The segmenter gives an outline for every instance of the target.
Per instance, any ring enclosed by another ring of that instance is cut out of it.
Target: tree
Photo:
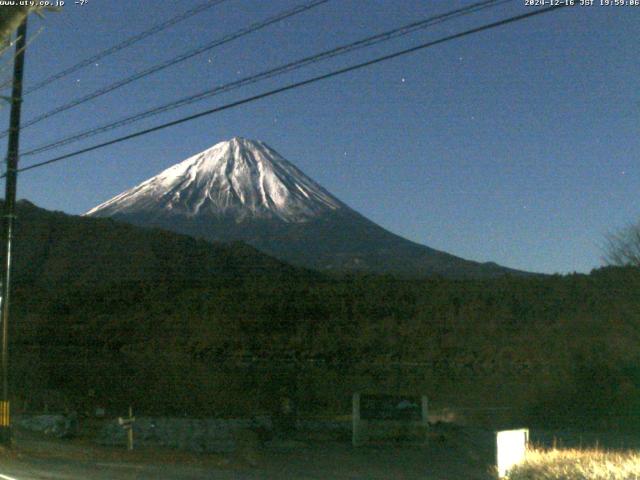
[[[11,36],[33,8],[28,6],[5,6],[0,9],[0,41],[7,44]]]
[[[640,222],[627,226],[613,233],[608,234],[605,239],[604,252],[605,250],[604,260],[608,265],[617,266],[640,266]]]
[[[61,11],[61,7],[47,6],[7,5],[0,7],[0,56],[9,46],[11,37],[13,33],[30,13],[35,13],[42,17],[44,12],[57,12]]]

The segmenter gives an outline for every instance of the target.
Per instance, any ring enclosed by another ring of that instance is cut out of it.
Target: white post
[[[360,443],[360,393],[354,393],[352,401],[352,443],[354,447],[359,445]]]
[[[421,395],[421,422],[424,430],[425,440],[426,443],[428,440],[428,399],[426,395]]]
[[[130,424],[128,430],[128,450],[131,451],[133,450],[133,418],[134,420],[132,408],[130,405],[129,410],[129,419],[131,423]]]

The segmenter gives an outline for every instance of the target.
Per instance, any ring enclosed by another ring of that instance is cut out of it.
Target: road
[[[187,480],[213,479],[228,480],[243,479],[250,480],[262,478],[258,472],[246,471],[236,468],[213,468],[209,466],[195,466],[175,464],[160,464],[156,465],[133,462],[108,462],[28,457],[14,459],[5,459],[0,462],[0,480],[113,480],[117,479],[128,480],[164,479]]]
[[[277,480],[281,479],[292,480],[386,480],[390,478],[409,480],[456,480],[486,480],[490,478],[487,467],[477,464],[471,466],[467,459],[460,457],[456,460],[449,452],[442,451],[440,458],[434,458],[427,452],[401,450],[362,450],[355,453],[346,449],[342,455],[330,447],[312,451],[273,455],[256,466],[240,465],[217,466],[213,465],[193,465],[177,463],[162,463],[158,464],[134,462],[89,461],[49,458],[25,457],[0,461],[0,480],[121,480],[167,479],[172,480]]]
[[[168,468],[167,466],[157,467],[133,464],[85,463],[36,459],[31,459],[27,461],[13,461],[8,463],[2,462],[0,480],[76,480],[85,479],[108,480],[121,479],[125,480],[132,479],[160,479],[164,478],[180,480],[213,478],[228,479],[239,478],[232,472],[226,472],[212,476],[210,471],[194,468],[172,466]]]
[[[150,466],[130,464],[115,464],[107,463],[83,464],[64,462],[42,461],[29,461],[2,465],[0,479],[5,480],[76,480],[85,479],[108,480],[121,479],[125,480],[142,479],[167,479],[184,480],[207,479],[247,479],[261,478],[250,472],[226,471],[213,471],[209,469],[178,466]]]
[[[412,445],[392,444],[354,448],[348,442],[320,441],[292,442],[287,445],[269,445],[249,454],[204,455],[150,448],[128,452],[121,448],[104,448],[88,442],[52,440],[39,437],[21,438],[14,449],[0,453],[0,480],[138,480],[155,479],[182,480],[329,480],[386,480],[390,478],[406,480],[487,480],[493,478],[489,473],[489,466],[493,460],[493,454],[486,447],[484,436],[451,432],[439,440],[426,445]]]
[[[7,450],[0,449],[0,480],[79,480],[94,479],[98,480],[161,479],[189,480],[194,479],[252,479],[257,478],[249,465],[244,460],[227,456],[199,455],[160,449],[137,449],[131,453],[121,448],[107,448],[98,446],[90,442],[79,440],[59,440],[18,429],[14,434],[14,448]]]

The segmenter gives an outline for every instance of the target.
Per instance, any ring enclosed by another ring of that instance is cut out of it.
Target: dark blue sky
[[[386,228],[412,240],[476,261],[494,261],[513,268],[546,272],[588,271],[602,264],[600,245],[606,232],[638,219],[639,162],[640,66],[637,43],[640,7],[591,6],[562,10],[461,39],[304,88],[296,90],[20,175],[18,194],[45,208],[79,214],[171,165],[222,140],[242,136],[265,141],[344,202]],[[332,0],[327,4],[199,56],[23,131],[21,147],[27,150],[69,134],[350,41],[472,2],[407,0]],[[28,47],[25,77],[26,86],[201,2],[154,0],[90,0],[82,7],[69,0],[61,13],[31,18],[30,33],[43,29]],[[300,0],[230,0],[24,98],[23,121],[109,83],[304,1]],[[21,158],[21,167],[103,140],[218,105],[335,68],[431,40],[499,18],[530,11],[521,0],[446,23],[394,41],[224,95],[44,155]]]

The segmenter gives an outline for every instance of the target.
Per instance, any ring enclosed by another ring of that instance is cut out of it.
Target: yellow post
[[[0,427],[4,427],[8,428],[10,425],[10,405],[9,401],[0,401]]]

